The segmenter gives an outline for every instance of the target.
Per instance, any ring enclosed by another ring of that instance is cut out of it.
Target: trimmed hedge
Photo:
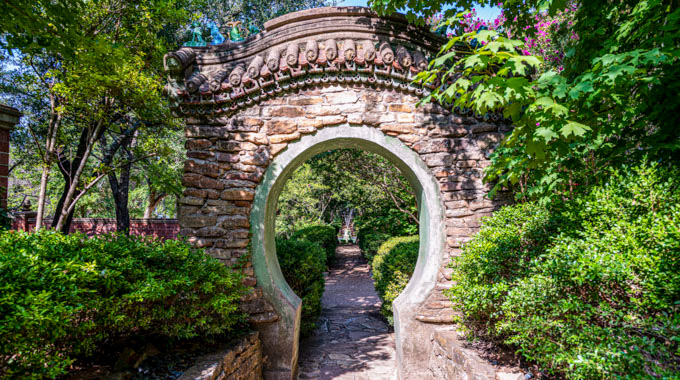
[[[372,263],[373,259],[377,253],[381,245],[393,236],[389,234],[382,232],[378,232],[371,228],[366,228],[364,229],[360,229],[357,235],[358,240],[358,244],[364,257],[368,260],[369,263]]]
[[[276,239],[276,247],[278,259],[284,277],[293,290],[302,300],[302,312],[301,335],[308,335],[314,330],[321,311],[321,298],[323,294],[325,283],[323,274],[326,269],[326,258],[324,249],[318,244],[307,240]]]
[[[680,372],[680,170],[663,171],[652,164],[637,168],[613,172],[607,183],[593,188],[588,194],[566,203],[548,208],[531,203],[506,207],[485,221],[481,230],[472,241],[464,246],[462,255],[454,266],[454,285],[449,294],[457,309],[463,312],[463,323],[474,334],[514,346],[525,357],[538,363],[544,371],[571,379],[636,378],[679,378]]]
[[[382,301],[381,312],[387,319],[392,326],[393,324],[393,316],[392,303],[405,287],[410,279],[414,271],[418,257],[419,247],[419,236],[409,236],[407,237],[394,237],[389,239],[382,244],[372,262],[374,283],[375,288]]]
[[[311,225],[294,232],[290,239],[297,240],[306,240],[317,243],[325,250],[326,256],[326,266],[330,265],[335,258],[335,252],[338,245],[337,232],[335,227],[328,225]]]
[[[10,231],[0,232],[0,359],[0,377],[52,378],[64,373],[76,357],[90,355],[105,339],[150,335],[183,338],[227,332],[245,318],[238,310],[239,300],[247,289],[241,284],[242,276],[216,260],[180,241],[162,241],[117,235],[89,237],[80,234],[66,235],[45,230],[35,233]]]

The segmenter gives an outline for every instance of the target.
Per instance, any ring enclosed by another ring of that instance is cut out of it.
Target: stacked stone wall
[[[408,339],[397,339],[397,351],[409,357],[400,357],[401,376],[430,376],[422,373],[431,349],[427,339],[443,324],[451,326],[453,311],[442,291],[450,286],[451,274],[445,266],[480,227],[480,219],[512,200],[509,194],[501,192],[494,201],[485,197],[491,187],[481,181],[491,153],[509,129],[499,114],[477,115],[469,109],[453,109],[434,104],[417,105],[438,83],[416,84],[412,82],[446,39],[409,24],[402,16],[383,18],[362,7],[313,9],[286,15],[266,23],[264,32],[239,43],[227,43],[217,46],[182,49],[166,55],[164,64],[169,79],[165,89],[174,111],[186,119],[186,158],[183,180],[185,191],[179,209],[180,234],[227,265],[242,264],[246,284],[256,286],[241,305],[261,333],[273,368],[267,368],[272,378],[291,378],[297,358],[295,297],[281,299],[287,288],[272,278],[271,271],[276,265],[270,250],[263,252],[265,236],[251,241],[251,229],[260,231],[260,215],[271,215],[266,186],[259,188],[265,174],[277,172],[269,165],[284,151],[288,166],[312,135],[348,140],[342,145],[351,147],[352,127],[380,131],[380,149],[403,149],[385,135],[399,140],[423,161],[408,161],[418,166],[418,182],[429,190],[427,201],[445,219],[432,222],[438,227],[423,238],[436,240],[431,246],[446,248],[422,252],[427,257],[417,285],[404,302],[401,327],[409,329]],[[257,247],[256,263],[263,288],[258,287],[250,247]],[[250,226],[253,207],[257,207],[257,225]],[[338,127],[338,134],[325,132]],[[442,262],[434,284],[436,268]],[[256,193],[260,202],[254,205]]]
[[[516,365],[516,361],[512,362],[503,357],[497,352],[473,349],[472,344],[453,330],[442,330],[434,333],[431,338],[432,350],[427,365],[432,379],[464,379],[487,380],[525,380],[524,372]]]
[[[489,163],[489,154],[501,139],[506,127],[500,123],[481,121],[473,117],[456,115],[444,108],[433,104],[418,106],[419,98],[408,93],[348,85],[328,85],[268,100],[243,110],[231,117],[218,118],[213,124],[190,118],[186,131],[187,157],[183,182],[186,189],[180,201],[180,233],[215,257],[229,264],[234,264],[249,251],[249,219],[256,188],[271,160],[291,142],[320,129],[342,125],[374,127],[387,135],[396,137],[420,155],[438,181],[446,213],[447,250],[445,260],[459,254],[461,244],[470,238],[480,227],[480,218],[488,215],[508,199],[503,193],[494,201],[485,198],[490,186],[482,182],[483,170]],[[246,271],[248,284],[257,284],[250,266]],[[450,277],[444,268],[439,281],[444,282]]]
[[[264,359],[262,351],[262,346],[257,332],[254,332],[234,343],[226,346],[223,350],[203,357],[198,359],[198,363],[183,373],[179,380],[261,380],[263,377],[263,369]]]

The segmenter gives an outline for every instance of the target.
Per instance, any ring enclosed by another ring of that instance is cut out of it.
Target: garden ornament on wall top
[[[241,25],[241,21],[233,21],[226,24],[230,27],[231,27],[229,34],[230,40],[235,42],[244,40],[244,38],[241,33],[241,31],[239,27]]]
[[[201,26],[199,22],[193,22],[190,29],[191,35],[191,40],[185,43],[184,46],[196,47],[205,46],[207,42],[202,37],[203,31]]]
[[[249,32],[248,36],[254,35],[260,33],[260,32],[259,28],[255,25],[251,23],[248,28],[248,32]]]
[[[224,43],[225,39],[223,35],[221,34],[219,29],[216,23],[212,21],[210,21],[207,26],[210,31],[211,37],[212,39],[210,43],[212,45],[218,45]]]

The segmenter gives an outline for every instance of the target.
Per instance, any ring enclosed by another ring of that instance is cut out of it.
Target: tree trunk
[[[119,145],[123,147],[127,157],[127,162],[121,168],[120,179],[116,178],[115,170],[109,173],[108,178],[114,199],[115,207],[117,231],[126,235],[130,234],[129,194],[129,186],[133,155],[128,148],[132,141],[132,138],[123,138]]]
[[[46,193],[46,190],[49,177],[50,168],[48,164],[44,162],[44,164],[41,176],[40,186],[38,198],[38,205],[36,217],[36,221],[35,232],[41,229],[43,223]]]
[[[129,192],[130,177],[134,156],[130,148],[133,144],[139,124],[137,123],[124,130],[120,138],[114,138],[111,143],[107,146],[105,137],[101,136],[100,141],[102,145],[106,147],[105,153],[102,162],[105,166],[110,167],[117,152],[122,150],[125,154],[126,162],[122,165],[119,179],[114,171],[109,172],[107,176],[114,199],[116,218],[116,225],[117,231],[126,235],[130,234]]]
[[[65,234],[69,232],[71,222],[73,218],[73,210],[65,214],[60,225],[60,221],[68,205],[66,203],[70,190],[78,183],[74,184],[76,168],[80,166],[84,157],[88,142],[88,129],[82,129],[75,155],[71,161],[63,152],[58,152],[57,156],[58,166],[64,181],[64,187],[60,198],[56,206],[54,217],[51,224],[51,227],[60,231]],[[81,195],[79,191],[77,195]]]
[[[82,174],[85,168],[86,163],[91,153],[94,144],[99,138],[104,129],[103,123],[99,121],[93,130],[87,129],[88,135],[86,147],[75,172],[72,177],[71,185],[64,201],[64,207],[60,214],[54,214],[59,216],[56,229],[60,230],[69,229],[67,223],[70,219],[69,216],[75,208],[75,204],[82,194],[82,192],[77,189]]]
[[[61,114],[56,111],[56,100],[53,94],[50,98],[51,116],[48,131],[47,139],[45,143],[45,153],[43,159],[43,167],[38,198],[38,204],[35,229],[36,231],[42,228],[45,210],[47,184],[48,184],[51,167],[55,157],[56,140],[61,121]]]
[[[128,203],[129,197],[129,180],[132,163],[130,161],[121,168],[120,181],[116,177],[115,172],[111,172],[107,177],[113,194],[115,206],[116,220],[116,225],[117,231],[126,235],[130,235],[130,219]]]
[[[144,219],[148,219],[152,218],[155,210],[158,206],[161,201],[167,196],[167,193],[162,192],[157,194],[151,187],[150,181],[149,184],[149,192],[148,203],[145,209],[144,214]]]

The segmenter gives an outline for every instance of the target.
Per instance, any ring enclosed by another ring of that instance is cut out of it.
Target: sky
[[[496,18],[500,13],[500,9],[497,7],[484,7],[478,6],[475,7],[478,17],[485,20],[492,20]],[[367,0],[338,0],[338,6],[367,6]]]

